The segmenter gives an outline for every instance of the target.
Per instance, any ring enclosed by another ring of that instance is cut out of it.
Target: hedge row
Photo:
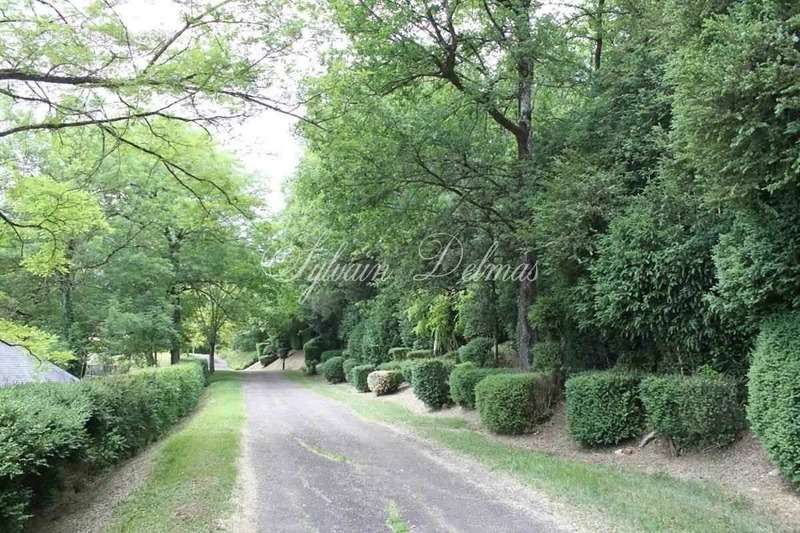
[[[72,465],[96,468],[107,466],[129,456],[162,434],[195,407],[206,380],[202,364],[193,362],[160,369],[145,370],[131,374],[92,379],[79,383],[22,385],[0,389],[0,531],[20,532],[28,518],[31,506],[40,503],[59,482],[63,468]]]

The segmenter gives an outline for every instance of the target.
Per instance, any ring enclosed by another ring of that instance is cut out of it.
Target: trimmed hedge
[[[367,378],[368,389],[373,392],[378,396],[396,392],[403,380],[401,375],[398,371],[388,370],[377,370],[370,373]]]
[[[565,384],[566,404],[566,413],[569,432],[574,439],[582,444],[590,446],[616,444],[624,440],[638,436],[643,432],[645,425],[644,409],[639,396],[640,375],[616,371],[597,371],[578,374],[569,379]]]
[[[327,348],[325,340],[321,337],[315,337],[303,344],[304,357],[304,361],[307,368],[311,368],[322,361],[322,353]]]
[[[79,383],[21,385],[0,389],[0,532],[20,532],[28,518],[31,505],[40,503],[59,482],[64,467],[81,465],[90,469],[105,467],[129,456],[162,434],[195,407],[205,383],[203,367],[199,361],[160,369],[146,370],[130,374],[92,379]]]
[[[332,350],[326,350],[321,353],[321,358],[320,362],[324,363],[331,359],[335,357],[342,357],[343,350],[338,349]]]
[[[506,373],[487,376],[477,384],[475,389],[476,403],[482,423],[492,432],[504,434],[520,434],[528,431],[538,422],[550,415],[558,393],[558,389],[552,376],[539,373]]]
[[[404,359],[425,359],[433,357],[433,350],[424,349],[422,350],[412,350],[407,352]]]
[[[408,352],[412,351],[410,348],[402,347],[393,347],[388,350],[388,354],[390,358],[394,361],[399,361],[405,359]]]
[[[477,384],[487,376],[500,373],[509,373],[510,369],[490,368],[478,368],[472,363],[462,363],[454,368],[450,375],[449,381],[452,400],[457,404],[465,408],[471,409],[475,409],[475,388]]]
[[[340,356],[336,356],[329,359],[321,365],[322,374],[329,383],[339,383],[345,381],[345,377],[343,365],[344,359]]]
[[[540,341],[535,343],[531,351],[532,361],[532,370],[538,372],[560,372],[562,367],[562,356],[560,343],[555,341]]]
[[[352,369],[361,364],[355,359],[352,358],[343,360],[343,370],[345,381],[350,382],[350,378]]]
[[[670,438],[679,449],[690,447],[723,446],[733,442],[738,432],[743,426],[744,414],[737,398],[736,381],[721,375],[697,375],[691,376],[669,375],[667,376],[653,376],[643,379],[640,386],[640,396],[645,409],[648,426],[658,433]]]
[[[369,389],[367,379],[369,374],[375,370],[374,365],[360,365],[352,368],[350,375],[350,383],[360,392],[369,392]]]
[[[458,360],[463,363],[472,363],[480,367],[486,366],[491,359],[491,352],[494,345],[494,339],[486,337],[476,337],[463,346],[458,349]]]
[[[448,382],[450,370],[449,366],[442,359],[430,359],[419,362],[413,367],[413,388],[415,396],[425,403],[429,408],[438,409],[451,402]]]
[[[748,415],[753,432],[763,444],[771,460],[775,462],[785,478],[796,485],[800,483],[800,312],[786,314],[770,319],[763,324],[755,344],[749,376],[748,389]]]

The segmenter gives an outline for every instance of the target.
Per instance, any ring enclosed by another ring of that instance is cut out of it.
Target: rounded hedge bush
[[[550,415],[558,392],[553,376],[539,373],[505,373],[487,376],[477,384],[475,389],[476,403],[482,423],[492,432],[504,434],[520,434],[528,431],[538,422]]]
[[[370,373],[367,378],[368,389],[373,392],[378,396],[396,392],[403,380],[400,372],[392,370],[377,370]]]
[[[360,365],[352,368],[350,375],[350,383],[360,392],[369,392],[369,389],[367,379],[369,374],[375,370],[374,365]]]
[[[421,350],[412,350],[405,353],[405,359],[425,359],[433,357],[433,350],[423,349]]]
[[[491,359],[491,351],[494,345],[493,339],[486,337],[476,337],[469,341],[466,345],[462,346],[458,349],[458,360],[463,363],[469,362],[481,367],[486,365]]]
[[[322,361],[322,353],[325,349],[325,340],[321,337],[314,337],[303,345],[305,367],[309,369]]]
[[[591,446],[615,444],[641,434],[645,423],[644,410],[639,395],[640,375],[615,371],[596,371],[579,374],[570,378],[565,384],[566,402],[566,413],[569,432],[573,438],[582,444]]]
[[[412,351],[410,348],[402,347],[393,347],[388,350],[388,354],[390,358],[394,361],[399,361],[405,359],[408,352]]]
[[[352,369],[361,364],[355,359],[351,358],[349,359],[344,359],[343,364],[343,369],[344,377],[345,381],[350,382],[351,374]]]
[[[321,365],[322,374],[329,383],[339,383],[344,381],[345,379],[343,364],[344,360],[341,356],[336,356],[329,359]]]
[[[555,341],[538,341],[533,347],[531,351],[532,359],[532,370],[539,372],[560,372],[562,365],[562,356],[560,343]]]
[[[486,377],[493,374],[504,373],[511,372],[507,369],[491,368],[478,368],[472,363],[462,363],[454,368],[450,375],[449,381],[452,400],[457,404],[465,408],[471,409],[475,409],[475,388],[478,383]]]
[[[774,461],[785,478],[794,484],[800,484],[800,313],[795,312],[776,317],[765,322],[756,341],[749,373],[747,413],[753,432],[763,444],[770,458]]]
[[[326,350],[321,353],[321,362],[323,363],[335,357],[342,357],[343,350],[337,349],[332,350]]]
[[[744,415],[743,410],[738,401],[736,381],[721,375],[668,375],[647,377],[640,383],[640,397],[645,409],[647,425],[658,433],[672,439],[678,449],[693,447],[722,446],[732,443],[739,430],[743,427]]]
[[[413,368],[413,388],[415,396],[425,403],[425,405],[433,409],[439,409],[450,402],[450,394],[448,381],[450,369],[448,365],[441,359],[429,359],[418,362]]]

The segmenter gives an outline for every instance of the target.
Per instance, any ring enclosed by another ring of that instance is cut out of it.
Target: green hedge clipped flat
[[[582,444],[591,446],[615,444],[641,434],[645,423],[644,410],[639,395],[640,375],[616,371],[599,371],[579,374],[567,380],[565,387],[566,391],[566,413],[569,431],[573,438]]]
[[[388,354],[390,358],[394,361],[399,361],[405,359],[407,354],[412,350],[410,348],[402,347],[393,347],[388,350]]]
[[[329,383],[339,383],[345,381],[345,377],[343,365],[344,359],[338,355],[329,359],[321,365],[322,374]]]
[[[507,373],[487,376],[477,384],[475,392],[477,406],[481,421],[488,429],[496,433],[507,434],[520,434],[528,431],[538,422],[550,415],[558,393],[558,388],[552,376],[539,373]]]
[[[374,365],[360,365],[352,368],[350,375],[350,383],[360,392],[369,392],[369,389],[367,379],[369,374],[375,370]]]
[[[769,456],[777,465],[785,478],[795,484],[800,484],[800,313],[789,313],[765,322],[755,344],[749,376],[748,389],[748,415],[753,432],[763,444]]]
[[[321,353],[321,357],[320,362],[324,363],[331,359],[335,357],[341,357],[344,350],[336,349],[334,350],[326,350]]]
[[[390,394],[396,392],[403,380],[402,376],[399,371],[389,370],[377,370],[370,373],[367,378],[367,382],[369,390],[375,393],[376,396]]]
[[[485,366],[491,359],[491,352],[494,345],[493,339],[486,337],[476,337],[463,346],[458,349],[458,360],[463,363],[472,363],[480,367]]]
[[[561,371],[562,363],[562,356],[560,343],[555,341],[540,341],[535,343],[532,349],[532,369],[537,372],[544,372],[549,373]]]
[[[415,396],[425,403],[429,407],[435,409],[439,409],[450,402],[450,396],[448,380],[449,379],[450,367],[442,359],[429,359],[420,362],[413,366],[413,388]]]
[[[63,467],[69,465],[82,465],[89,468],[102,468],[129,456],[161,435],[194,407],[206,382],[202,364],[198,361],[160,369],[147,370],[125,375],[92,379],[79,383],[22,385],[0,389],[0,532],[20,532],[28,518],[31,504],[40,503],[58,483]]]
[[[353,368],[360,365],[358,361],[352,358],[343,360],[343,370],[345,381],[350,382],[351,372]]]
[[[507,369],[491,368],[478,368],[472,363],[462,363],[454,368],[450,375],[449,379],[451,396],[455,403],[465,408],[471,409],[475,409],[475,388],[477,384],[487,376],[500,373],[507,373],[512,371]]]
[[[720,375],[697,375],[691,376],[669,375],[667,376],[653,376],[643,379],[640,386],[640,396],[645,409],[648,426],[657,432],[672,439],[678,449],[693,447],[722,446],[732,443],[739,430],[743,427],[744,413],[738,401],[735,381]]]
[[[407,352],[404,359],[425,359],[433,357],[433,350],[423,349],[425,350],[412,350]]]

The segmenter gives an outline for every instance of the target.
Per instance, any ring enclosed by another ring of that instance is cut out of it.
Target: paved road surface
[[[387,531],[387,509],[392,501],[412,531],[426,533],[451,532],[466,533],[537,532],[561,531],[550,516],[539,509],[531,494],[513,484],[493,480],[494,476],[472,462],[454,461],[452,457],[413,437],[396,432],[382,425],[362,420],[340,403],[323,397],[273,372],[243,373],[248,418],[245,458],[250,478],[251,528],[260,532],[374,533]],[[472,480],[491,480],[480,486]]]

